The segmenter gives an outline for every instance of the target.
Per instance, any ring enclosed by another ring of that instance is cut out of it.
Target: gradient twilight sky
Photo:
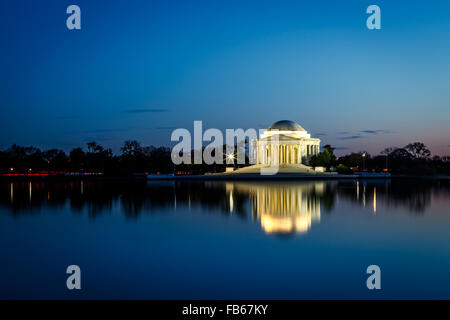
[[[194,120],[203,120],[203,128],[265,128],[275,121],[285,119],[296,121],[322,142],[338,148],[337,154],[363,150],[376,154],[388,146],[403,146],[410,142],[421,141],[430,147],[433,154],[450,155],[450,1],[260,1],[229,0],[181,1],[13,0],[1,0],[0,5],[0,149],[6,148],[14,143],[44,148],[57,147],[67,151],[93,140],[117,152],[125,139],[136,139],[145,145],[169,145],[172,129],[182,127],[192,130]],[[81,7],[82,30],[69,31],[66,27],[66,9],[72,3]],[[366,9],[372,3],[381,7],[382,30],[366,29]]]

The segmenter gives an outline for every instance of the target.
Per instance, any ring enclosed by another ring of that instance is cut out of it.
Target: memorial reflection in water
[[[379,180],[311,181],[204,181],[115,181],[92,180],[63,182],[57,181],[21,181],[0,183],[0,208],[6,208],[6,212],[18,217],[38,214],[42,211],[57,209],[57,212],[86,213],[93,222],[97,217],[116,209],[130,219],[139,219],[142,215],[160,213],[198,210],[209,213],[213,212],[258,223],[267,234],[293,233],[304,233],[308,231],[327,214],[334,212],[348,202],[361,207],[362,212],[369,212],[373,215],[383,214],[387,210],[397,210],[401,208],[414,215],[422,215],[431,207],[433,197],[447,197],[450,188],[446,180],[442,181],[423,180],[412,184],[410,180],[397,179],[392,181]]]
[[[254,183],[228,183],[226,188],[229,193],[230,201],[233,201],[233,192],[238,193],[249,193],[251,200],[252,217],[257,219],[266,233],[274,233],[278,234],[293,233],[305,233],[310,229],[312,224],[320,222],[321,211],[320,204],[320,198],[326,188],[324,182],[306,182],[304,183],[266,183],[262,184]]]

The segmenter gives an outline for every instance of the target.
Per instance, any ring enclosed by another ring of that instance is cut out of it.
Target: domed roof
[[[272,130],[287,131],[306,131],[305,129],[300,126],[300,125],[293,121],[286,120],[282,120],[274,123],[267,129],[268,131]]]

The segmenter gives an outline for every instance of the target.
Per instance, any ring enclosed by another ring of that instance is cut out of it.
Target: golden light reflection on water
[[[377,207],[376,198],[376,187],[374,187],[373,198],[373,211],[375,215],[376,213],[377,208],[376,205]]]
[[[34,181],[19,181],[0,184],[0,204],[6,204],[12,214],[17,215],[28,212],[33,207],[51,206],[60,205],[70,198],[70,206],[79,210],[86,207],[97,215],[106,211],[117,199],[123,213],[134,218],[148,211],[167,210],[171,207],[175,210],[179,208],[214,211],[244,219],[249,218],[269,234],[280,233],[305,233],[315,228],[314,224],[321,221],[321,215],[333,212],[335,207],[340,207],[345,202],[351,205],[352,209],[360,207],[362,213],[369,212],[374,215],[381,216],[400,207],[416,215],[424,213],[436,198],[435,193],[447,197],[450,186],[438,181],[414,183],[402,180],[387,181],[383,180],[323,181],[280,181],[246,181],[168,182],[131,183],[125,184],[121,181],[115,182],[72,181],[67,183]]]
[[[13,203],[14,201],[14,187],[13,183],[10,183],[10,202]]]
[[[300,184],[275,184],[227,183],[227,190],[231,196],[234,191],[240,193],[249,193],[251,200],[252,216],[258,220],[263,230],[267,233],[285,234],[290,233],[306,233],[310,229],[312,224],[320,222],[320,217],[321,213],[319,196],[324,192],[325,186],[324,182],[309,182]],[[230,208],[231,206],[231,198],[230,199]]]

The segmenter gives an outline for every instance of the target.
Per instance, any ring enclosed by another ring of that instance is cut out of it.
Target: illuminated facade
[[[306,165],[311,156],[319,153],[320,147],[320,139],[315,138],[311,138],[310,134],[298,124],[292,121],[284,120],[273,123],[259,138],[252,140],[252,154],[253,162],[257,164],[268,165],[297,165],[302,164]]]

